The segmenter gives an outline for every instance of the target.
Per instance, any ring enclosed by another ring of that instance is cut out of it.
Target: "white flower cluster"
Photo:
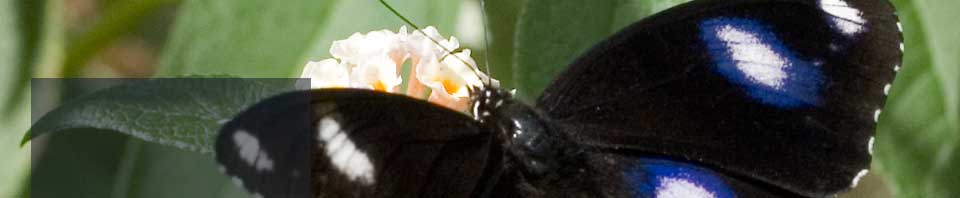
[[[356,33],[344,40],[334,41],[330,49],[332,58],[314,62],[308,62],[302,72],[301,78],[311,78],[311,88],[362,88],[401,94],[399,87],[403,81],[399,71],[405,61],[409,60],[412,65],[407,88],[403,93],[413,97],[423,99],[458,110],[465,110],[468,104],[468,88],[482,86],[481,73],[473,71],[477,63],[470,57],[471,50],[467,49],[451,54],[447,50],[459,49],[460,45],[455,36],[445,40],[433,26],[417,31],[407,32],[406,27],[402,27],[395,33],[389,30],[372,31],[365,34]],[[426,87],[430,91],[428,96]]]

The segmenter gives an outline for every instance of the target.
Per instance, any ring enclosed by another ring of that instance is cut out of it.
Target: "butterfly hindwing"
[[[703,0],[688,3],[665,11],[637,22],[599,44],[576,60],[544,92],[538,100],[538,107],[584,144],[608,148],[633,150],[695,162],[743,177],[756,179],[802,195],[821,196],[833,194],[853,186],[869,167],[875,123],[891,83],[901,61],[902,47],[899,25],[891,4],[881,0]]]
[[[225,168],[226,174],[233,176],[252,194],[270,197],[418,197],[424,195],[443,197],[464,197],[473,194],[485,171],[490,139],[481,135],[481,129],[472,119],[461,113],[409,97],[366,90],[346,89],[323,89],[288,93],[268,99],[252,107],[226,124],[223,128],[216,144],[217,159]]]
[[[707,168],[692,164],[668,159],[628,156],[609,155],[610,158],[617,158],[621,163],[615,164],[622,173],[622,181],[625,181],[623,185],[626,189],[626,197],[646,198],[661,197],[703,197],[724,198],[747,197],[791,197],[790,193],[777,188],[772,188],[767,185],[758,183],[754,181],[735,178]]]

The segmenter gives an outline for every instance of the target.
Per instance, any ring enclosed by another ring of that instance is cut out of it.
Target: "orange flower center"
[[[374,90],[381,91],[387,92],[386,91],[386,85],[382,82],[384,81],[378,81],[373,85]]]
[[[449,80],[444,79],[446,80],[442,80],[441,82],[444,88],[447,92],[447,93],[452,95],[452,94],[457,92],[460,88],[461,87],[456,84]]]

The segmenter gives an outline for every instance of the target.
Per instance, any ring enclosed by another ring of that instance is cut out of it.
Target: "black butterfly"
[[[246,110],[223,127],[216,143],[217,158],[226,173],[257,197],[741,197],[827,197],[853,187],[869,168],[876,120],[901,60],[903,47],[900,26],[891,3],[878,0],[701,0],[683,4],[642,20],[603,41],[572,63],[544,92],[534,108],[519,102],[508,93],[489,85],[474,89],[473,117],[407,96],[353,89],[323,89],[288,93],[268,99]]]

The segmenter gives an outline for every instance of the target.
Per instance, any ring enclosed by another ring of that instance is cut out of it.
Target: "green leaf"
[[[181,14],[176,23],[172,37],[161,58],[159,75],[164,76],[172,75],[222,73],[246,77],[294,77],[308,60],[318,60],[331,57],[328,50],[334,40],[345,39],[355,32],[365,33],[369,31],[387,29],[395,31],[404,23],[376,1],[333,1],[299,0],[278,2],[251,0],[234,1],[186,1],[180,9]],[[403,1],[387,1],[400,12],[421,26],[434,25],[443,33],[451,33],[454,28],[458,5],[457,1],[431,0],[405,0]]]
[[[960,192],[954,185],[960,181],[960,173],[955,171],[960,165],[960,131],[958,125],[958,81],[960,74],[957,67],[960,63],[960,28],[954,24],[955,12],[953,8],[960,6],[960,2],[947,1],[907,0],[894,1],[904,28],[905,44],[905,53],[903,67],[894,84],[878,129],[876,162],[897,197],[957,197]]]
[[[515,61],[513,77],[517,84],[519,95],[529,101],[540,93],[551,80],[579,55],[592,46],[621,28],[649,15],[669,7],[687,1],[681,0],[647,1],[639,0],[607,1],[575,0],[569,1],[528,0],[517,26]]]
[[[84,130],[76,133],[58,133],[38,139],[34,144],[43,148],[43,155],[32,161],[33,173],[29,187],[33,192],[31,196],[37,198],[71,197],[76,198],[127,197],[154,198],[185,197],[209,198],[214,197],[241,197],[248,196],[229,182],[229,178],[222,175],[217,171],[211,155],[177,149],[173,147],[149,143],[116,132],[93,130]]]
[[[24,142],[44,134],[65,131],[72,129],[85,129],[89,128],[113,131],[133,136],[147,141],[205,153],[210,152],[221,123],[232,118],[236,114],[247,107],[269,96],[295,89],[293,79],[172,79],[152,79],[114,87],[83,96],[59,106],[36,121],[25,137]],[[68,84],[80,84],[83,80],[71,82],[67,78]],[[33,83],[50,83],[42,80]],[[101,83],[101,80],[88,80]]]

